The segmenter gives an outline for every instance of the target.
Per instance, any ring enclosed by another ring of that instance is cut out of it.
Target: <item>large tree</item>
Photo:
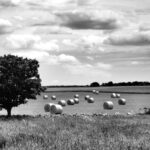
[[[11,116],[11,111],[13,107],[17,107],[18,105],[27,103],[27,100],[30,99],[36,99],[36,96],[41,94],[39,93],[44,90],[43,89],[41,85],[41,80],[38,71],[39,64],[37,60],[33,59],[29,59],[16,56],[12,55],[5,55],[0,57],[0,107],[1,107],[7,110],[7,116]]]

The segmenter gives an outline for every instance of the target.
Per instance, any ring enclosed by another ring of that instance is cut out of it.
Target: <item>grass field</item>
[[[150,116],[143,115],[141,116],[101,116],[91,115],[93,116],[85,115],[78,115],[80,116],[72,115],[62,115],[58,116],[44,116],[46,117],[39,116],[35,117],[27,116],[15,116],[9,119],[4,117],[0,117],[0,149],[7,150],[146,150],[150,149]]]

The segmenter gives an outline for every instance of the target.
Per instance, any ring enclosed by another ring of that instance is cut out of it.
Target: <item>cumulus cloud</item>
[[[12,23],[8,20],[1,18],[0,19],[0,34],[4,34],[7,33],[12,32]]]
[[[50,55],[49,60],[48,58],[48,63],[51,65],[57,65],[62,64],[60,65],[65,64],[79,64],[79,62],[77,58],[71,55],[61,54],[59,55]]]
[[[25,49],[32,48],[32,47],[35,42],[40,42],[41,38],[37,35],[27,34],[11,34],[11,35],[7,37],[7,42],[6,46],[12,49]]]
[[[80,63],[77,58],[71,55],[62,54],[58,55],[50,55],[48,52],[44,51],[39,51],[35,50],[25,51],[21,50],[23,51],[18,51],[11,53],[14,55],[20,56],[23,57],[32,59],[36,59],[40,62],[42,62],[49,65],[59,65],[68,64],[72,65],[74,64],[78,64]]]
[[[61,27],[56,25],[57,26],[52,25],[54,26],[38,26],[35,31],[34,33],[37,34],[71,34],[72,33],[71,29],[65,27]]]
[[[0,6],[3,7],[12,7],[16,5],[10,0],[1,0],[0,2]]]
[[[46,52],[36,51],[32,50],[30,51],[24,51],[14,52],[11,54],[16,55],[22,57],[33,59],[36,59],[41,62],[42,61],[46,61],[44,60],[49,58],[49,54]]]
[[[100,11],[96,10],[88,11],[81,11],[77,10],[77,11],[57,12],[54,14],[60,18],[60,25],[66,26],[73,29],[85,29],[108,30],[112,30],[116,29],[120,27],[120,15],[112,11],[108,10]]]
[[[33,48],[36,49],[47,51],[50,51],[59,52],[60,49],[57,43],[59,41],[55,40],[52,40],[47,42],[39,41],[41,42],[36,42],[33,44]]]
[[[72,74],[76,75],[80,75],[92,77],[99,76],[106,77],[110,77],[111,75],[109,71],[107,71],[111,69],[111,67],[109,67],[109,69],[108,70],[108,66],[110,66],[112,65],[100,63],[96,64],[98,63],[92,65],[90,64],[86,64],[78,63],[80,64],[76,64],[75,66],[68,64],[67,63],[64,67],[69,70]]]
[[[60,49],[58,44],[56,43],[59,41],[55,40],[51,40],[47,41],[42,40],[42,39],[39,35],[29,34],[11,34],[11,35],[7,37],[6,47],[10,49],[16,49],[14,50],[18,49],[22,50],[23,49],[29,49],[33,50],[32,49],[36,50],[47,51],[59,52]]]
[[[150,32],[141,32],[131,33],[131,32],[127,34],[113,34],[108,37],[104,42],[106,44],[108,44],[118,46],[141,46],[150,45]]]
[[[140,63],[137,61],[131,61],[131,64],[134,65],[138,65]]]

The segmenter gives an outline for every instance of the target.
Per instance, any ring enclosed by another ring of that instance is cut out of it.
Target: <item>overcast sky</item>
[[[43,85],[58,85],[89,84],[94,81],[98,81],[99,83],[111,81],[115,82],[128,81],[150,81],[150,0],[0,0],[0,55],[11,54],[31,58],[36,58],[40,64],[39,70]]]

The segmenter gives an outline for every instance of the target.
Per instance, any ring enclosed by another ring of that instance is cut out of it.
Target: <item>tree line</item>
[[[146,81],[140,81],[126,82],[121,82],[115,83],[111,81],[108,82],[100,84],[98,82],[94,82],[90,84],[91,87],[106,86],[150,86],[150,82]]]

